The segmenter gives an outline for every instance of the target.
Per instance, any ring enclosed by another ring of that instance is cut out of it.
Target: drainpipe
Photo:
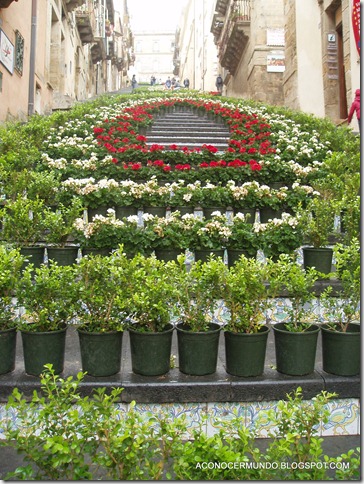
[[[35,87],[35,70],[36,48],[36,35],[37,13],[37,0],[32,0],[32,9],[31,32],[30,57],[29,74],[29,80],[28,103],[28,115],[30,116],[34,114],[34,109]]]

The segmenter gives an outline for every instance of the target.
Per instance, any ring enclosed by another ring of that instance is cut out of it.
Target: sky
[[[181,12],[187,0],[129,0],[127,1],[132,31],[148,30],[153,31],[157,30],[162,31],[175,31],[178,24]]]

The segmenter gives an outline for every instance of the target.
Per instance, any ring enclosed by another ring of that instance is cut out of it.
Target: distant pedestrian
[[[169,90],[171,89],[171,86],[172,84],[169,76],[165,83],[165,88]]]
[[[223,85],[223,80],[220,74],[219,74],[216,79],[216,87],[218,92],[221,93],[222,93]]]
[[[350,108],[347,120],[348,124],[350,124],[353,117],[355,111],[358,122],[359,130],[360,133],[360,89],[355,90],[355,98]]]
[[[187,89],[189,88],[190,84],[190,82],[188,78],[185,78],[183,82],[184,83],[184,87]]]
[[[132,87],[132,92],[134,92],[134,90],[135,90],[137,86],[137,82],[136,80],[135,73],[132,77],[131,83]]]

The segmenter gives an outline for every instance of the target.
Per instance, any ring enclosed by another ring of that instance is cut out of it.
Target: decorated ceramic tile
[[[287,309],[290,305],[290,302],[288,298],[276,298],[272,307],[272,308],[268,309],[267,312],[267,316],[268,322],[271,322],[272,324],[289,321],[288,320],[288,316]]]
[[[273,423],[267,414],[267,411],[276,409],[277,402],[273,401],[274,402],[256,402],[247,404],[246,415],[246,426],[250,429],[254,429],[258,438],[264,438],[268,437],[268,433],[274,431],[275,428]]]
[[[201,428],[203,432],[206,431],[206,421],[207,403],[186,403],[182,404],[178,403],[165,404],[136,404],[135,408],[140,414],[145,416],[145,418],[154,417],[164,417],[171,421],[180,418],[185,418],[187,422],[187,432],[191,435],[192,430]]]
[[[359,403],[358,399],[341,399],[339,400],[333,400],[326,405],[326,407],[330,413],[330,417],[328,422],[321,425],[321,432],[322,436],[345,435],[355,435],[359,434]]]
[[[246,416],[246,403],[232,402],[220,402],[216,403],[207,403],[207,433],[209,436],[225,428],[226,430],[226,423],[231,421],[238,417],[241,422],[241,424],[245,426]]]

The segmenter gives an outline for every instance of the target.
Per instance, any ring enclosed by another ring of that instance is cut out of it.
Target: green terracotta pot
[[[205,219],[211,219],[214,212],[219,211],[223,216],[226,212],[226,208],[224,207],[218,206],[220,207],[203,207],[203,215]]]
[[[65,345],[67,327],[58,331],[44,332],[21,331],[21,335],[22,339],[25,370],[27,374],[38,376],[44,371],[44,364],[52,364],[56,374],[62,373],[64,367]]]
[[[97,215],[101,215],[105,217],[106,217],[108,212],[107,212],[110,207],[108,206],[98,206],[100,207],[92,208],[88,207],[87,213],[88,217],[88,221],[91,222],[94,216]]]
[[[237,213],[241,213],[245,215],[249,215],[248,219],[247,217],[247,222],[251,224],[254,224],[255,221],[256,211],[255,209],[245,208],[246,209],[233,207],[233,209],[234,217]]]
[[[86,372],[89,375],[97,377],[114,375],[120,371],[121,361],[122,342],[123,332],[119,331],[101,332],[90,332],[78,329],[82,366],[82,370]]]
[[[16,346],[16,340],[17,332],[15,327],[10,329],[0,331],[0,374],[5,374],[10,372],[14,370],[15,366]]]
[[[144,213],[148,213],[155,216],[162,217],[160,218],[165,217],[166,213],[166,207],[158,207],[150,206],[146,206],[142,209]]]
[[[263,207],[265,208],[260,208],[259,213],[260,211],[260,222],[263,223],[267,223],[271,219],[277,218],[281,218],[282,214],[282,210],[274,210],[269,207]]]
[[[209,331],[205,332],[192,332],[188,326],[180,323],[176,326],[178,340],[179,370],[183,373],[190,375],[207,375],[216,372],[218,354],[218,350],[221,327],[218,323],[211,323]]]
[[[232,267],[240,258],[241,254],[248,258],[256,258],[257,252],[256,252],[254,256],[249,255],[249,254],[246,250],[242,249],[237,249],[229,248],[227,249],[228,259],[228,267]]]
[[[116,206],[115,209],[115,216],[117,219],[121,219],[125,217],[134,216],[138,215],[138,207],[132,206]]]
[[[113,249],[109,248],[98,248],[100,249],[92,248],[83,248],[82,251],[82,255],[83,257],[89,255],[96,255],[109,256],[111,253]]]
[[[179,255],[184,254],[185,251],[181,249],[155,249],[155,254],[157,258],[157,259],[162,260],[166,262],[176,260]]]
[[[275,343],[276,361],[277,371],[284,374],[298,376],[308,375],[314,371],[318,335],[320,330],[319,326],[312,324],[309,329],[303,332],[291,332],[285,329],[285,323],[275,323],[273,328]]]
[[[168,324],[163,332],[142,332],[129,328],[132,368],[132,372],[146,376],[158,376],[167,373],[170,369],[170,363],[172,339],[174,327],[172,324]]]
[[[25,262],[24,262],[23,266],[24,268],[30,263],[34,264],[34,267],[37,268],[41,266],[44,262],[44,247],[35,246],[33,247],[22,247],[20,250],[20,254],[24,256],[29,260]]]
[[[317,271],[326,274],[330,273],[332,271],[333,249],[329,248],[323,248],[303,247],[303,263],[305,270],[311,267],[315,267]]]
[[[228,331],[224,331],[225,342],[226,372],[232,375],[243,377],[252,377],[261,375],[264,371],[264,367],[266,352],[267,340],[270,329],[268,326],[262,326],[258,333],[235,333]]]
[[[55,261],[58,265],[63,266],[67,266],[76,263],[77,258],[78,254],[78,247],[65,247],[61,248],[53,247],[48,247],[47,249],[48,259]]]
[[[196,249],[194,252],[195,257],[195,261],[201,260],[203,262],[207,262],[210,255],[212,254],[216,256],[217,257],[224,258],[224,249]]]
[[[360,373],[361,333],[359,324],[350,323],[346,332],[340,331],[339,326],[335,324],[337,331],[330,329],[328,325],[321,325],[322,344],[323,366],[323,370],[328,373],[341,376],[353,376]]]

